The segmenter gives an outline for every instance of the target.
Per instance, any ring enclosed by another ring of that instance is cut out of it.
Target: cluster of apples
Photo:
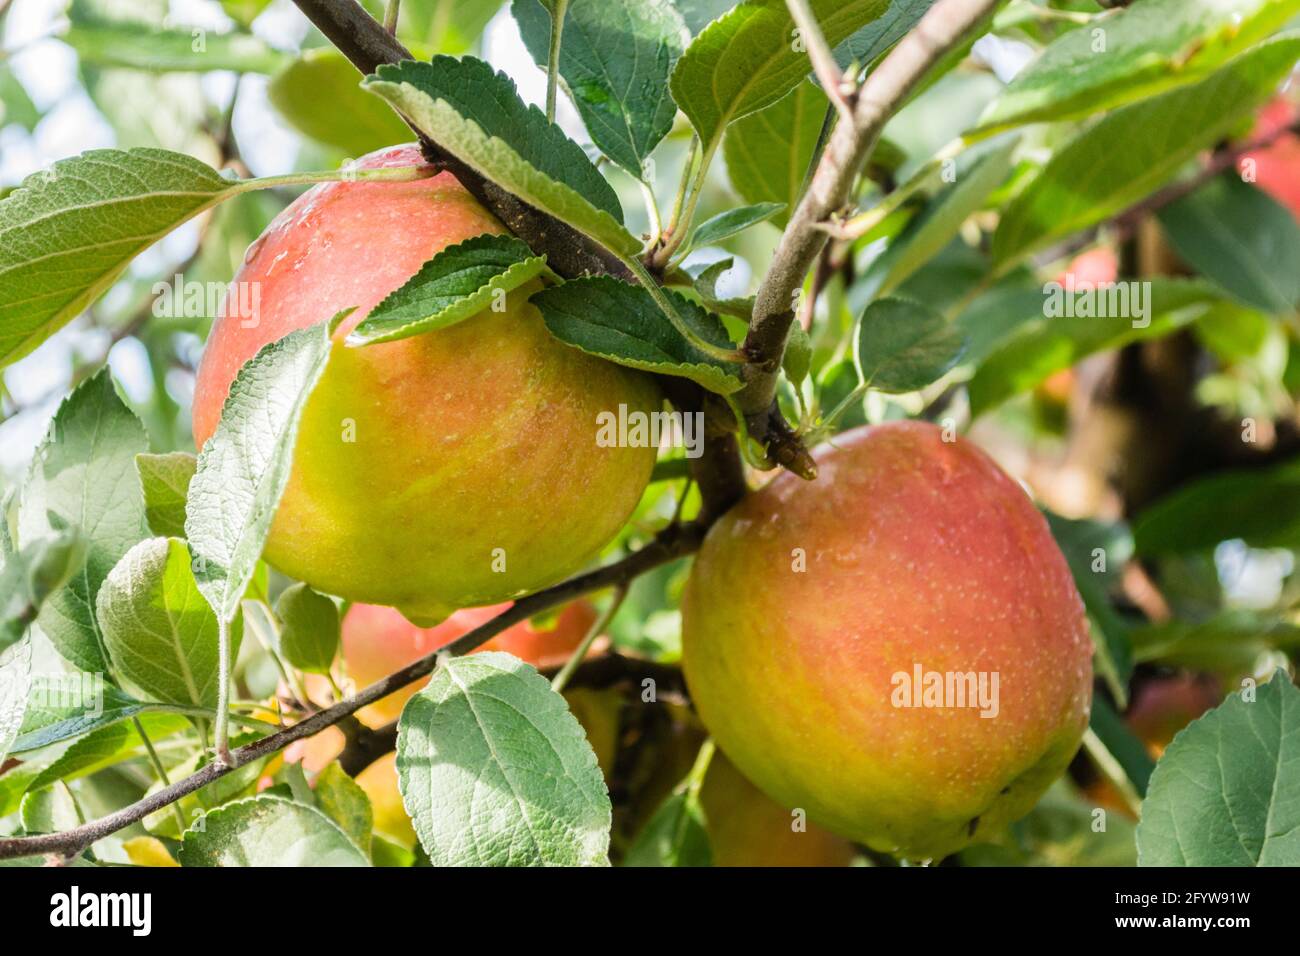
[[[784,474],[749,496],[710,529],[682,600],[684,668],[693,703],[727,759],[707,803],[721,828],[750,814],[789,827],[789,810],[755,812],[754,800],[798,810],[840,837],[907,858],[941,858],[1026,812],[1071,759],[1086,724],[1091,692],[1090,644],[1081,600],[1043,519],[1020,487],[974,446],[926,424],[901,422],[845,433],[817,452],[820,478],[811,484]],[[596,442],[597,414],[619,409],[658,411],[663,398],[653,377],[584,354],[552,339],[529,299],[537,284],[509,293],[505,307],[436,332],[356,349],[341,343],[366,313],[447,245],[505,229],[448,174],[400,184],[348,182],[318,185],[283,212],[251,249],[235,281],[261,285],[258,316],[222,315],[212,329],[197,380],[193,417],[196,442],[212,435],[234,376],[263,345],[355,306],[300,424],[291,477],[267,541],[266,560],[291,577],[358,603],[345,620],[345,655],[354,678],[376,677],[464,632],[495,605],[554,583],[591,562],[627,521],[648,483],[656,449],[603,447]],[[931,675],[987,678],[997,699],[979,709],[932,696]],[[579,623],[538,644],[520,632],[501,644],[536,664],[573,649],[585,628]],[[365,168],[419,164],[416,146],[380,150],[359,163]],[[370,717],[391,720],[400,701],[388,700]],[[899,674],[918,683],[900,699]]]

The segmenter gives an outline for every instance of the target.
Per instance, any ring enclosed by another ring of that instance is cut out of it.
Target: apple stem
[[[607,627],[628,594],[629,587],[628,583],[623,583],[616,588],[610,603],[598,617],[581,642],[552,681],[551,688],[557,693],[561,692],[586,656],[595,640]]]
[[[400,0],[387,0],[384,21],[384,27],[390,35],[396,36],[399,14],[400,4]]]
[[[546,114],[548,122],[554,123],[555,119],[561,42],[565,18],[569,0],[554,0],[548,59],[546,103]]]
[[[698,796],[717,746],[712,737],[708,737],[701,746],[685,782],[686,793],[693,798]]]

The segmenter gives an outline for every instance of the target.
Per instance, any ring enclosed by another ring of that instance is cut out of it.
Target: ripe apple
[[[1223,701],[1223,693],[1215,679],[1207,675],[1187,674],[1156,677],[1141,684],[1134,694],[1125,717],[1127,725],[1145,745],[1154,758],[1158,759],[1179,731]]]
[[[419,628],[406,620],[400,612],[388,607],[358,604],[350,607],[342,622],[342,655],[348,675],[359,689],[441,648],[510,607],[509,603],[495,606],[462,609],[434,628]],[[597,617],[594,607],[588,601],[577,601],[565,606],[548,626],[526,621],[513,625],[478,649],[508,652],[541,669],[562,665],[583,639]],[[401,689],[357,712],[360,721],[376,728],[396,720],[406,702],[427,682],[427,678]]]
[[[633,511],[648,481],[657,450],[598,446],[597,417],[602,411],[655,411],[662,396],[650,377],[564,346],[550,336],[529,298],[535,283],[509,294],[503,311],[489,310],[447,329],[363,348],[342,347],[342,340],[368,312],[443,248],[484,233],[506,231],[449,173],[406,183],[341,182],[318,185],[286,208],[250,248],[235,281],[257,292],[231,296],[212,328],[197,377],[193,409],[194,435],[200,446],[213,434],[234,376],[262,346],[350,307],[358,308],[339,329],[327,369],[304,410],[290,478],[267,542],[265,556],[278,569],[322,591],[362,602],[395,606],[420,623],[436,623],[458,608],[496,603],[553,583],[582,567],[607,544]],[[420,151],[412,145],[377,151],[358,163],[366,169],[420,164]]]
[[[688,581],[682,604],[684,669],[692,698],[718,744],[740,771],[782,806],[806,809],[810,820],[875,849],[912,859],[940,858],[1027,812],[1075,754],[1088,718],[1091,690],[1091,645],[1081,600],[1044,520],[1018,485],[973,445],[921,422],[896,422],[843,433],[816,455],[821,478],[811,484],[784,474],[741,502],[710,529]],[[985,704],[956,696],[958,674],[984,682]],[[931,695],[935,678],[947,693]]]
[[[700,792],[714,865],[724,867],[833,867],[850,865],[857,853],[851,844],[813,823],[806,823],[804,830],[794,830],[792,812],[776,804],[743,776],[721,752],[716,752],[711,761]]]
[[[1300,220],[1300,137],[1293,133],[1282,133],[1271,145],[1244,154],[1239,161],[1238,169],[1244,174],[1253,174],[1255,184],[1292,212]],[[1270,103],[1260,114],[1253,135],[1257,137],[1280,131],[1296,120],[1296,108],[1286,99],[1279,97]]]

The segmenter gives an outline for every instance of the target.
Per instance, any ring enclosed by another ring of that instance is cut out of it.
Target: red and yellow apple
[[[1297,120],[1296,106],[1280,96],[1261,111],[1253,136],[1260,137],[1280,133],[1269,146],[1245,153],[1239,161],[1239,168],[1243,175],[1251,176],[1258,187],[1292,211],[1293,215],[1300,219],[1300,137],[1291,132],[1281,132]]]
[[[441,648],[488,621],[510,606],[506,604],[458,610],[442,623],[430,628],[417,628],[391,607],[358,604],[350,607],[342,622],[342,655],[348,678],[360,689]],[[565,606],[552,620],[540,624],[530,620],[517,623],[480,646],[479,651],[506,651],[541,669],[561,666],[581,642],[597,618],[595,608],[588,601],[577,601]],[[358,711],[357,717],[368,726],[378,727],[396,720],[405,704],[427,682],[427,678],[403,688]]]
[[[551,337],[529,299],[536,282],[508,294],[502,312],[491,309],[449,328],[383,344],[344,348],[342,341],[371,309],[442,249],[481,234],[506,231],[448,172],[420,180],[400,183],[340,182],[317,185],[284,210],[250,248],[235,280],[253,292],[232,296],[213,326],[198,373],[193,408],[194,439],[200,446],[213,434],[234,377],[262,346],[347,308],[357,308],[340,326],[329,364],[303,412],[290,477],[264,551],[272,565],[321,591],[361,602],[393,606],[420,623],[437,623],[458,608],[497,603],[553,583],[582,567],[610,541],[635,507],[648,481],[656,449],[597,445],[597,416],[604,411],[655,411],[661,396],[651,377],[566,347]],[[418,165],[422,160],[415,145],[376,151],[358,164],[364,169]]]
[[[1087,723],[1091,693],[1091,644],[1081,599],[1045,521],[1019,486],[974,445],[922,422],[898,422],[846,432],[816,454],[820,477],[810,484],[786,473],[745,499],[712,527],[697,558],[682,600],[684,669],[692,698],[719,746],[743,774],[784,807],[805,809],[810,820],[880,851],[912,859],[939,859],[1026,813],[1075,754]]]
[[[851,865],[856,853],[851,843],[806,820],[799,829],[790,810],[776,804],[743,776],[721,752],[716,752],[711,760],[700,794],[714,865],[724,867],[834,867]]]

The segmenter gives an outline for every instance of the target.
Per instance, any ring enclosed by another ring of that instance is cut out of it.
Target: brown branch
[[[623,559],[540,592],[524,597],[487,623],[477,627],[439,651],[426,656],[367,687],[354,696],[318,712],[293,725],[232,751],[230,764],[209,763],[195,773],[105,817],[60,833],[0,839],[0,860],[43,854],[77,855],[98,840],[133,823],[245,765],[339,723],[363,707],[434,672],[442,656],[458,656],[470,652],[509,627],[588,592],[622,584],[651,569],[696,551],[703,539],[705,527],[697,523],[670,525],[650,544]]]
[[[854,97],[852,122],[843,119],[837,123],[805,194],[793,214],[759,290],[744,349],[751,362],[742,370],[747,382],[737,397],[752,436],[770,447],[773,403],[789,330],[795,316],[796,296],[828,238],[821,225],[848,204],[855,184],[885,124],[931,68],[944,55],[951,50],[998,5],[999,0],[939,0],[868,77]]]

